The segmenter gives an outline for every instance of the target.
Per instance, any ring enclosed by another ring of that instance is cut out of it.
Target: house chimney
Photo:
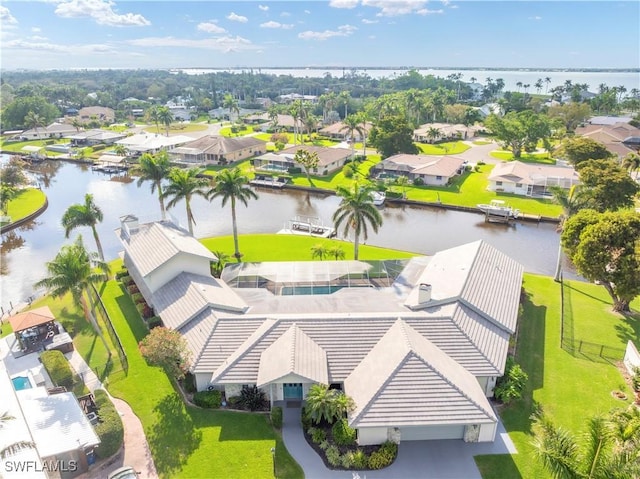
[[[122,230],[127,238],[130,238],[133,234],[137,232],[139,228],[139,221],[137,216],[131,215],[126,215],[120,218]]]
[[[427,303],[431,300],[432,292],[432,285],[423,283],[422,282],[419,286],[418,301],[419,304]]]

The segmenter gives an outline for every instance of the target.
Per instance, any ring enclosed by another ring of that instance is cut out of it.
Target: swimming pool
[[[27,389],[33,388],[33,385],[31,383],[30,378],[21,376],[17,376],[11,379],[15,390],[17,391]]]
[[[312,295],[331,294],[343,288],[345,286],[296,286],[294,287],[290,286],[286,286],[281,288],[280,295]]]

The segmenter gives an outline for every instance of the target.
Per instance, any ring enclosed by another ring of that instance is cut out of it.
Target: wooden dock
[[[257,176],[255,179],[250,181],[249,184],[253,186],[265,187],[272,188],[282,189],[287,183],[287,179],[278,177],[262,176]]]

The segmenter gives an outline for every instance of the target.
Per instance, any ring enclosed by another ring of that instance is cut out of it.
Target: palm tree
[[[38,133],[38,128],[44,126],[44,118],[33,111],[30,110],[26,115],[24,119],[25,125],[30,129],[34,129],[37,135]]]
[[[169,184],[167,185],[163,194],[163,198],[171,198],[167,204],[167,208],[173,208],[179,201],[184,199],[185,203],[189,232],[193,236],[193,224],[195,221],[191,208],[191,200],[194,195],[206,198],[207,195],[204,189],[209,183],[207,179],[199,177],[201,170],[198,168],[183,169],[175,167],[169,171],[168,176]]]
[[[545,94],[548,93],[549,89],[549,86],[551,82],[551,78],[549,77],[545,77],[544,81],[546,85]]]
[[[154,193],[157,189],[158,195],[158,199],[160,204],[162,219],[164,220],[166,216],[166,211],[164,201],[164,195],[162,185],[162,181],[167,178],[171,169],[168,154],[163,150],[154,155],[147,153],[143,154],[140,158],[138,165],[133,169],[132,173],[139,176],[137,182],[138,188],[144,181],[151,181],[151,192]]]
[[[540,94],[541,91],[543,86],[543,82],[542,79],[539,79],[535,82],[534,87],[536,88],[537,94]]]
[[[220,250],[212,251],[217,260],[216,262],[212,262],[211,267],[211,271],[213,276],[220,279],[223,270],[231,256]]]
[[[20,451],[27,448],[31,449],[36,447],[34,442],[29,441],[17,441],[6,446],[0,450],[0,459],[5,459],[12,455],[16,454]],[[8,414],[8,410],[0,416],[0,429],[2,429],[7,422],[15,419],[15,417]]]
[[[363,129],[361,127],[361,120],[357,114],[353,114],[346,117],[343,121],[344,126],[339,131],[346,131],[350,138],[352,146],[352,155],[355,155],[355,135],[356,131],[362,138],[364,135]]]
[[[630,152],[623,158],[622,162],[622,166],[628,170],[630,174],[631,174],[640,170],[640,155],[634,152]]]
[[[549,189],[553,196],[554,201],[562,207],[563,212],[560,218],[560,222],[557,231],[562,232],[565,223],[568,218],[576,213],[581,209],[586,207],[588,200],[583,193],[583,191],[578,185],[574,185],[568,191],[558,186],[552,186]],[[557,259],[557,264],[554,279],[557,283],[560,281],[562,270],[562,245],[560,241]]]
[[[338,97],[338,101],[344,105],[344,115],[343,119],[347,119],[346,118],[348,114],[348,108],[349,102],[351,98],[350,93],[347,91],[343,91],[339,93]]]
[[[345,252],[343,248],[338,244],[334,243],[327,248],[326,253],[328,256],[333,257],[336,261],[339,260],[343,260],[345,257]]]
[[[364,112],[359,112],[357,115],[361,132],[363,145],[363,150],[362,155],[366,157],[367,128],[368,124],[367,119],[367,114]]]
[[[117,155],[122,156],[126,156],[127,154],[127,149],[124,145],[120,144],[116,144],[113,149],[114,153]]]
[[[368,226],[369,224],[375,233],[382,224],[382,218],[378,210],[372,202],[372,187],[362,187],[355,181],[353,188],[349,189],[342,186],[337,187],[337,195],[343,198],[332,219],[336,230],[344,223],[344,236],[347,236],[350,230],[353,230],[355,236],[354,241],[354,259],[358,260],[360,234],[362,234],[365,241],[368,239]]]
[[[313,384],[310,388],[306,398],[306,403],[305,410],[309,416],[316,424],[321,422],[323,419],[329,423],[333,423],[337,419],[341,418],[348,412],[354,409],[354,403],[352,399],[341,391],[336,389],[329,389],[326,384]]]
[[[320,243],[316,244],[311,247],[311,251],[312,259],[319,259],[320,261],[324,260],[325,257],[329,255],[329,253],[328,249],[324,244]]]
[[[248,206],[248,200],[258,198],[257,194],[249,187],[249,178],[241,172],[239,168],[234,168],[230,170],[226,169],[221,171],[215,180],[215,184],[206,195],[209,200],[216,198],[221,198],[223,208],[230,200],[231,208],[234,243],[235,252],[234,253],[235,258],[239,261],[242,256],[239,249],[236,212],[236,201],[240,201],[244,206]]]
[[[165,126],[166,134],[167,138],[169,135],[169,130],[174,119],[173,114],[168,107],[163,106],[158,108],[158,121]]]
[[[238,116],[239,114],[239,105],[237,100],[229,93],[228,93],[224,95],[222,107],[225,108],[229,109],[229,119],[231,120],[232,113],[235,112]]]
[[[96,227],[97,224],[103,221],[103,211],[94,203],[92,194],[86,194],[84,204],[73,204],[64,213],[62,219],[62,225],[65,230],[65,237],[69,238],[71,231],[79,227],[86,226],[91,228],[98,252],[102,261],[105,261],[102,245]]]
[[[81,305],[86,318],[94,328],[104,343],[106,349],[110,355],[110,350],[93,315],[94,306],[93,297],[88,290],[91,286],[104,280],[105,275],[109,272],[108,265],[97,257],[96,253],[89,253],[84,245],[80,234],[73,244],[63,246],[52,261],[46,263],[46,268],[49,275],[35,284],[36,288],[45,287],[54,298],[59,298],[70,292],[75,303]],[[86,301],[85,293],[89,298],[90,308]]]
[[[396,185],[400,187],[401,188],[402,198],[405,199],[406,197],[406,189],[409,183],[409,178],[404,175],[400,175],[402,176],[398,176],[395,180]]]
[[[434,143],[436,139],[440,137],[441,133],[439,129],[435,127],[430,127],[427,131],[427,137],[430,138],[432,143]]]
[[[149,108],[147,112],[147,116],[148,120],[153,122],[156,126],[156,132],[159,132],[160,117],[159,116],[159,106],[155,105],[150,108]]]

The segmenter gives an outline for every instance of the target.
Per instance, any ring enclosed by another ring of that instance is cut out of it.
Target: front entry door
[[[283,383],[283,394],[285,400],[290,399],[302,399],[302,383]]]

